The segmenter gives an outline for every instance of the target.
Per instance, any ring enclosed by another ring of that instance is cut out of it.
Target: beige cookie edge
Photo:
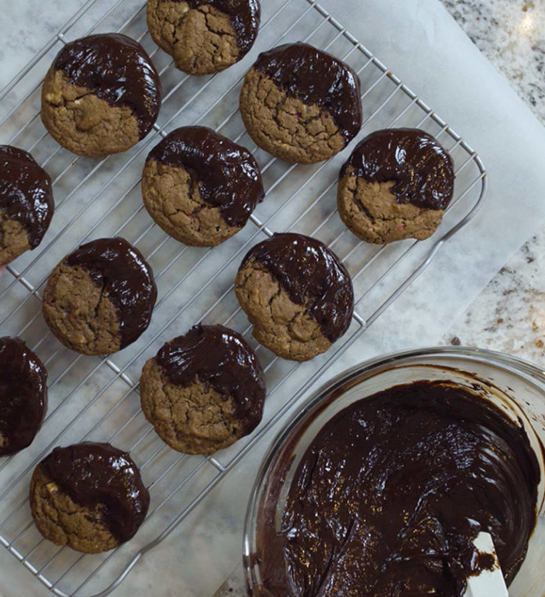
[[[63,71],[56,71],[53,64],[45,76],[41,92],[41,120],[48,132],[61,146],[77,155],[88,157],[102,157],[126,151],[138,143],[140,138],[137,118],[129,107],[110,106],[106,101],[99,98],[88,89],[71,84],[68,80]]]
[[[311,317],[306,306],[298,305],[291,300],[288,294],[268,270],[253,260],[251,260],[238,270],[235,282],[235,294],[238,301],[253,327],[252,333],[256,340],[281,358],[302,362],[307,361],[327,351],[333,343],[325,337],[317,321]]]
[[[186,388],[178,387],[166,378],[155,358],[151,358],[144,365],[140,380],[140,401],[142,410],[146,419],[153,427],[159,438],[173,449],[184,454],[201,455],[210,455],[233,444],[245,435],[243,423],[236,418],[234,400],[231,398],[225,399],[211,386],[196,379],[194,384]],[[203,421],[199,415],[203,408],[203,400],[213,406],[212,421]],[[184,414],[183,425],[179,424],[175,419],[175,414]],[[217,421],[225,416],[223,431],[221,421]],[[211,435],[219,435],[216,440]]]
[[[119,542],[109,530],[104,520],[99,506],[93,510],[75,503],[67,494],[63,493],[59,486],[50,479],[38,464],[34,470],[30,483],[29,496],[30,509],[35,525],[42,536],[53,543],[62,546],[66,545],[77,551],[84,553],[95,554],[111,550],[118,546]],[[77,534],[78,529],[82,532]]]
[[[239,99],[241,116],[247,132],[256,144],[276,158],[292,163],[310,164],[324,161],[331,158],[345,148],[346,142],[332,116],[326,110],[314,105],[308,105],[283,91],[267,76],[251,68],[245,76]],[[299,114],[312,123],[311,133],[299,123]],[[293,138],[295,133],[300,135],[301,143],[294,143]],[[282,110],[278,112],[278,105],[282,105]],[[304,139],[307,149],[301,145]],[[271,132],[267,134],[267,127],[271,128]]]
[[[425,240],[434,234],[442,221],[444,210],[435,210],[422,208],[408,203],[401,204],[397,202],[395,196],[390,190],[395,182],[369,182],[354,175],[353,170],[349,169],[343,177],[339,180],[337,192],[337,205],[340,218],[349,230],[360,239],[368,243],[381,245],[412,238],[418,240]]]
[[[72,268],[61,261],[50,274],[43,294],[42,309],[44,320],[55,337],[65,346],[84,355],[95,356],[111,354],[120,350],[122,342],[117,310],[111,301],[94,282],[85,268],[78,266]],[[97,321],[102,320],[102,325],[92,327],[93,320],[85,321],[81,318],[82,313],[95,311]],[[94,300],[97,304],[85,306],[85,302]],[[55,296],[58,289],[61,296]],[[72,282],[71,278],[75,275],[76,279]],[[76,339],[70,339],[75,335]]]

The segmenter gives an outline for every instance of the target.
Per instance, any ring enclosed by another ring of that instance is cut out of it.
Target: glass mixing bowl
[[[262,582],[263,543],[267,526],[273,524],[279,529],[286,495],[300,460],[324,424],[341,410],[354,402],[393,386],[423,380],[448,380],[470,388],[475,393],[491,401],[512,419],[524,427],[537,458],[541,472],[537,504],[538,520],[530,541],[526,559],[509,590],[510,597],[545,597],[545,462],[543,448],[545,444],[545,372],[530,363],[507,355],[486,350],[449,347],[417,350],[390,355],[364,363],[345,372],[326,384],[302,404],[300,413],[276,437],[261,466],[248,507],[246,519],[243,552],[244,565],[248,589],[251,595],[267,595]]]

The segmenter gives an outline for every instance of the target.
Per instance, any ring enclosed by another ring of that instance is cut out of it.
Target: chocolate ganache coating
[[[129,455],[107,443],[84,442],[65,447],[56,447],[39,465],[48,477],[60,487],[77,504],[93,509],[98,505],[102,506],[107,526],[119,542],[125,542],[133,537],[144,520],[148,510],[150,499],[149,493],[142,480],[139,470]]]
[[[34,352],[30,350],[20,338],[2,337],[0,341],[0,456],[16,453],[31,444],[42,423],[47,406],[47,373],[46,368]]]
[[[352,174],[371,182],[395,182],[391,190],[399,203],[410,203],[421,208],[436,209],[445,209],[452,200],[455,174],[452,159],[443,147],[429,134],[420,129],[382,129],[372,133],[359,143],[341,170],[341,178],[346,175],[349,168],[354,169]]]
[[[230,17],[231,23],[236,34],[236,39],[239,50],[239,59],[246,55],[251,48],[257,36],[260,22],[261,12],[260,3],[256,0],[174,0],[176,2],[187,2],[191,9],[196,9],[202,6],[211,6]],[[173,0],[162,0],[164,2]]]
[[[305,103],[317,105],[329,112],[335,121],[347,143],[351,141],[359,132],[362,122],[362,115],[360,93],[360,82],[356,73],[347,65],[338,59],[305,43],[298,42],[279,46],[267,52],[261,53],[253,66],[254,69],[272,78],[279,87]]]
[[[201,198],[210,205],[220,207],[222,216],[229,225],[237,227],[244,226],[256,206],[264,198],[264,192],[261,174],[256,160],[248,150],[206,127],[189,126],[176,129],[164,138],[149,154],[148,160],[152,159],[164,165],[175,167],[182,167],[196,178]]]
[[[98,286],[102,286],[117,309],[123,348],[136,340],[148,327],[157,296],[157,290],[152,270],[139,251],[121,237],[94,240],[81,246],[65,258],[64,263],[70,266],[83,266]]]
[[[0,145],[0,209],[5,211],[9,218],[18,221],[26,230],[30,247],[34,248],[39,245],[49,226],[54,212],[54,203],[50,176],[38,165],[30,154],[23,150],[12,146]]]
[[[54,70],[62,70],[72,84],[87,88],[98,97],[112,106],[126,106],[131,108],[138,121],[140,139],[144,138],[150,131],[157,118],[161,103],[161,88],[159,76],[149,56],[138,42],[122,34],[112,33],[93,35],[76,40],[66,45],[59,53],[54,62]]]
[[[245,340],[236,332],[221,325],[205,326],[200,324],[191,328],[188,333],[165,344],[160,350],[157,356],[157,361],[170,381],[177,385],[187,387],[194,383],[197,377],[201,382],[207,382],[226,398],[230,397],[234,399],[237,417],[243,424],[245,433],[250,433],[261,421],[266,390],[263,370],[257,357]]]
[[[323,426],[305,453],[290,484],[279,531],[265,529],[264,583],[273,595],[292,596],[436,595],[462,597],[468,577],[490,567],[490,561],[480,556],[472,542],[480,531],[491,533],[507,584],[512,581],[523,561],[536,519],[537,488],[540,478],[538,462],[524,430],[491,403],[466,388],[454,384],[421,381],[388,389],[348,406]]]
[[[240,268],[245,266],[251,259],[263,265],[287,292],[292,301],[301,305],[309,304],[308,312],[318,322],[325,337],[333,343],[346,332],[349,326],[353,312],[354,295],[351,278],[346,269],[335,254],[323,243],[311,237],[293,233],[280,233],[254,246],[244,258]]]

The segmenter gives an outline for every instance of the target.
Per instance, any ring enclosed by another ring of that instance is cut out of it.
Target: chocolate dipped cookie
[[[47,370],[37,355],[19,338],[3,337],[0,341],[0,457],[16,453],[30,445],[41,426],[47,406]]]
[[[161,103],[161,88],[158,74],[149,56],[138,42],[122,34],[112,33],[93,35],[79,39],[68,44],[59,52],[45,78],[42,88],[41,116],[45,127],[57,142],[67,149],[79,155],[97,157],[125,151],[136,144],[149,133],[158,116]]]
[[[239,303],[253,326],[253,335],[258,341],[280,357],[298,361],[306,361],[328,350],[348,329],[353,311],[354,296],[351,279],[346,269],[337,257],[326,245],[310,237],[292,233],[282,233],[258,244],[249,251],[243,260],[236,277],[235,292]]]
[[[131,539],[136,533],[146,516],[150,500],[149,492],[144,485],[139,471],[129,454],[105,443],[84,442],[66,447],[57,447],[37,465],[32,476],[30,488],[30,507],[35,524],[42,535],[57,545],[65,545],[83,553],[98,553],[110,550]]]
[[[83,354],[92,355],[110,354],[124,348],[136,340],[148,327],[157,296],[157,291],[152,270],[139,251],[121,237],[94,240],[83,245],[67,256],[58,264],[49,277],[43,298],[43,314],[46,322],[55,336],[66,346]]]
[[[153,149],[148,156],[142,176],[142,193],[145,206],[150,215],[165,232],[180,242],[195,246],[214,246],[223,242],[243,228],[256,206],[264,197],[263,183],[258,165],[254,157],[244,148],[206,127],[190,126],[174,130]]]
[[[217,73],[231,66],[243,58],[250,50],[257,36],[260,20],[260,5],[258,0],[147,0],[147,23],[152,38],[163,50],[173,57],[175,65],[178,69],[192,75],[201,75]]]
[[[7,264],[26,251],[35,249],[41,242],[50,224],[54,211],[54,204],[51,179],[45,170],[38,165],[30,154],[23,150],[12,146],[0,145],[0,266]]]
[[[303,42],[279,46],[261,54],[245,77],[240,96],[240,111],[247,131],[256,144],[278,158],[292,163],[313,163],[328,159],[343,149],[359,132],[362,122],[362,115],[359,77],[350,67],[334,57]]]
[[[159,437],[175,450],[190,454],[210,454],[220,449],[228,447],[242,437],[252,432],[261,420],[266,391],[263,371],[256,355],[242,337],[234,331],[221,325],[196,325],[186,334],[166,343],[154,358],[148,360],[144,366],[140,382],[141,405],[146,418],[154,427]]]
[[[440,224],[453,195],[455,174],[452,159],[443,147],[429,134],[417,129],[387,129],[373,132],[357,145],[350,157],[341,169],[338,188],[337,201],[340,217],[348,228],[361,239],[369,243],[382,244],[408,238],[423,240],[431,236]]]

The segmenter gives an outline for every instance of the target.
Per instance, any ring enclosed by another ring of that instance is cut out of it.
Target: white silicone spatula
[[[492,538],[489,533],[481,532],[473,542],[480,554],[488,554],[493,558],[495,564],[492,570],[483,570],[479,575],[468,578],[467,588],[464,597],[508,597],[508,592],[497,556]]]

